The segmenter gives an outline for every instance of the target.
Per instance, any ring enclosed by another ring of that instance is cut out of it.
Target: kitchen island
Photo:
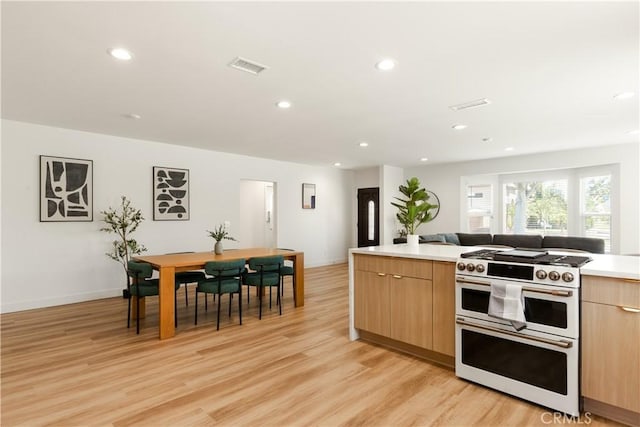
[[[478,250],[479,247],[422,244],[415,248],[404,245],[391,245],[349,249],[349,332],[351,340],[362,339],[407,352],[444,365],[453,366],[455,361],[455,262],[462,253]],[[640,306],[640,257],[599,254],[589,254],[593,260],[581,268],[582,292],[582,394],[585,410],[632,425],[640,425]]]

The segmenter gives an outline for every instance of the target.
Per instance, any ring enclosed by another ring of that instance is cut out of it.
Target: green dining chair
[[[205,274],[212,276],[198,281],[195,296],[195,323],[197,326],[198,314],[198,293],[205,293],[205,311],[207,307],[207,299],[206,294],[218,295],[217,326],[219,331],[222,294],[229,294],[229,317],[231,316],[232,294],[238,294],[239,322],[242,326],[242,275],[245,269],[246,263],[244,259],[229,261],[213,261],[205,263]]]
[[[184,285],[185,295],[185,303],[188,307],[188,284],[195,283],[206,278],[205,272],[199,271],[184,271],[175,273],[175,283],[180,286]],[[185,252],[180,252],[168,253],[167,255],[179,254],[194,253],[193,251],[187,251]]]
[[[245,271],[243,275],[243,284],[256,287],[258,292],[260,302],[259,313],[259,319],[261,319],[262,309],[263,291],[265,287],[269,287],[269,292],[270,302],[269,307],[271,310],[271,300],[272,288],[276,287],[277,302],[279,309],[279,314],[282,314],[281,294],[280,290],[281,282],[281,272],[284,262],[284,258],[280,255],[275,256],[257,257],[249,259],[249,268],[252,272]]]
[[[292,288],[294,303],[294,307],[296,304],[296,290],[295,267],[295,262],[293,261],[285,260],[283,265],[281,269],[281,295],[284,296],[285,289],[284,284],[284,278],[289,275],[292,279]],[[279,248],[277,249],[281,250],[288,251],[293,251],[293,249]],[[290,265],[286,264],[290,262]]]
[[[159,279],[152,279],[153,271],[151,264],[132,261],[128,261],[127,266],[127,273],[129,280],[127,281],[128,291],[127,329],[130,327],[131,309],[131,298],[136,296],[136,334],[139,334],[140,298],[159,295]],[[177,295],[174,291],[174,303],[176,306],[174,310],[174,318],[175,326],[177,326]],[[176,283],[175,288],[175,292],[179,289],[180,285]]]

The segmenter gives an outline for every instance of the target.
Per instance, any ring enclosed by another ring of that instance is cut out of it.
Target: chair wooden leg
[[[195,320],[194,324],[197,325],[197,321],[198,299],[198,292],[196,287],[195,298]]]
[[[218,295],[218,299],[217,320],[217,330],[219,330],[220,319],[221,301],[221,295],[222,294]]]
[[[136,306],[137,310],[136,315],[136,334],[139,334],[139,320],[140,310],[139,301],[140,299],[137,295],[136,300]]]
[[[297,302],[296,287],[295,272],[293,277],[292,275],[292,288],[294,303],[294,307],[297,306]]]
[[[239,315],[240,325],[242,325],[242,293],[241,295],[242,286],[240,286],[238,294],[239,294],[238,299],[239,311]]]

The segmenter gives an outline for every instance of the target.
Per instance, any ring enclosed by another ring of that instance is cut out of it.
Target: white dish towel
[[[513,284],[491,283],[491,290],[488,314],[489,316],[510,321],[513,327],[518,331],[526,327],[526,320],[524,312],[524,298],[521,286]]]

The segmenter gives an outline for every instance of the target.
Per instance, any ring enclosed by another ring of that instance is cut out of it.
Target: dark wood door
[[[379,231],[380,231],[379,218],[379,188],[370,188],[358,189],[358,247],[371,246],[376,246],[380,244]]]

